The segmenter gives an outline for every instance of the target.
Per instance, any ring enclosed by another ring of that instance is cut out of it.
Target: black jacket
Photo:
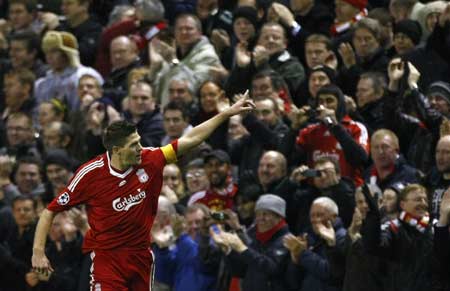
[[[251,240],[248,245],[248,249],[240,254],[233,251],[226,257],[229,263],[233,274],[242,278],[242,291],[286,291],[287,287],[285,277],[285,273],[288,261],[290,260],[289,252],[283,245],[282,241],[284,236],[289,233],[288,227],[286,226],[273,235],[273,237],[264,245],[256,239],[256,233],[254,228],[249,230],[248,235]]]
[[[149,112],[143,115],[139,121],[136,125],[138,133],[141,137],[141,142],[144,147],[157,147],[161,146],[161,141],[165,134],[163,126],[163,119],[162,115],[159,110],[159,108],[155,108],[154,112]],[[125,120],[132,121],[131,113],[128,111],[124,113]]]
[[[409,224],[399,219],[387,222],[381,226],[381,219],[379,214],[373,211],[369,211],[364,222],[361,234],[363,240],[364,246],[370,254],[387,259],[392,264],[387,279],[387,290],[398,291],[420,291],[437,290],[433,288],[436,277],[433,271],[436,266],[437,261],[433,252],[433,235],[431,223],[423,232],[421,232]]]
[[[259,164],[259,160],[263,153],[268,150],[278,150],[279,147],[284,136],[290,129],[280,120],[273,128],[269,128],[266,124],[258,120],[254,114],[248,114],[243,120],[243,124],[250,134],[230,143],[229,150],[232,163],[239,166],[240,175],[246,170],[250,170],[256,173]]]

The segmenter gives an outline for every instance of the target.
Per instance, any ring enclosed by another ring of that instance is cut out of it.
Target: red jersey
[[[230,183],[227,188],[220,192],[214,191],[216,190],[210,189],[203,191],[197,192],[192,195],[188,202],[188,205],[193,205],[191,204],[198,203],[203,204],[213,211],[222,211],[226,209],[232,209],[234,202],[234,197],[238,190],[236,184]]]
[[[307,162],[309,167],[313,167],[314,163],[316,160],[325,156],[330,157],[339,162],[341,173],[341,175],[352,179],[357,187],[363,184],[361,169],[356,168],[349,164],[346,159],[344,153],[340,144],[329,130],[326,125],[319,123],[317,124],[313,124],[301,130],[297,139],[297,144],[304,148],[307,154]],[[368,153],[369,149],[368,132],[364,125],[358,122],[353,121],[350,117],[345,116],[340,123],[349,133],[358,144]]]
[[[67,186],[48,206],[49,211],[60,212],[80,204],[85,204],[90,228],[85,237],[83,247],[84,252],[95,250],[105,250],[121,248],[136,249],[147,249],[150,245],[150,231],[157,211],[158,199],[162,185],[162,172],[165,164],[176,161],[177,140],[161,148],[143,148],[141,155],[141,164],[130,168],[121,174],[111,167],[109,154],[106,153],[86,163],[79,168]]]

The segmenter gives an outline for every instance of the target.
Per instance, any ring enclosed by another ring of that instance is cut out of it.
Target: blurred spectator
[[[345,227],[350,226],[354,207],[354,198],[355,188],[352,182],[345,178],[341,177],[339,165],[335,160],[331,158],[324,157],[315,161],[313,169],[303,165],[293,170],[290,178],[292,182],[297,183],[297,190],[292,194],[285,193],[288,204],[287,211],[287,220],[292,230],[296,233],[301,233],[307,231],[311,226],[308,218],[311,208],[312,202],[319,197],[327,197],[333,200],[339,208],[340,212],[340,217]]]
[[[0,149],[0,153],[9,155],[18,159],[24,156],[31,155],[31,156],[40,157],[40,151],[37,145],[37,142],[35,134],[35,130],[32,123],[31,117],[21,112],[17,112],[10,115],[6,123],[6,130],[7,144]]]
[[[398,218],[390,221],[381,226],[380,219],[380,215],[373,198],[367,193],[364,194],[369,208],[363,228],[362,235],[363,242],[369,253],[370,253],[396,263],[391,265],[391,270],[388,275],[387,281],[389,290],[426,290],[434,286],[439,286],[438,275],[440,272],[433,271],[436,266],[435,262],[436,260],[433,253],[433,237],[431,229],[433,227],[428,215],[428,200],[425,188],[417,184],[410,184],[401,193],[399,197],[399,203],[401,212]]]
[[[237,192],[237,186],[233,181],[231,175],[231,163],[229,155],[224,150],[215,150],[204,157],[205,169],[206,174],[210,183],[210,187],[204,191],[198,192],[192,195],[188,202],[188,206],[197,203],[205,204],[211,211],[222,211],[226,209],[232,209],[234,202],[234,198]]]
[[[389,10],[391,14],[394,18],[396,23],[405,19],[418,20],[419,14],[422,9],[423,9],[424,5],[425,4],[423,4],[417,0],[392,0],[389,4]]]
[[[164,145],[169,143],[173,140],[180,137],[187,132],[192,129],[192,125],[189,124],[189,119],[187,115],[187,112],[184,107],[182,103],[173,102],[169,102],[163,109],[163,121],[164,129],[167,135],[162,139],[161,144]]]
[[[239,139],[232,142],[229,150],[233,163],[239,165],[239,174],[241,175],[246,171],[252,171],[255,175],[258,167],[258,162],[264,151],[269,150],[278,150],[285,135],[290,130],[283,121],[277,101],[270,97],[258,97],[255,102],[256,108],[255,112],[248,114],[243,118],[242,122],[249,134],[243,136]]]
[[[18,196],[12,202],[12,212],[7,216],[3,216],[0,221],[1,229],[7,231],[1,236],[0,247],[0,276],[2,283],[2,288],[6,291],[24,291],[31,287],[35,286],[39,281],[36,275],[32,276],[31,266],[32,245],[36,223],[36,202],[29,196]]]
[[[184,184],[180,168],[175,164],[169,164],[164,167],[163,172],[163,187],[160,194],[165,196],[169,199],[171,203],[176,204],[182,199],[186,196]]]
[[[195,89],[203,82],[207,79],[211,69],[215,67],[221,67],[220,61],[213,47],[207,38],[202,36],[201,23],[197,16],[190,14],[181,14],[176,20],[174,30],[176,47],[163,41],[153,40],[150,44],[149,54],[150,62],[150,77],[154,84],[157,100],[164,106],[167,102],[168,87],[170,80],[182,72],[187,75],[192,83]]]
[[[335,202],[329,198],[325,197],[321,197],[313,201],[309,215],[312,227],[312,231],[305,235],[297,237],[290,235],[286,236],[283,241],[284,246],[289,249],[292,262],[294,266],[288,275],[292,276],[289,281],[296,282],[301,286],[300,290],[340,290],[336,285],[336,279],[330,271],[330,263],[329,259],[331,247],[335,253],[334,256],[343,256],[344,249],[343,249],[346,232],[339,218],[339,209]],[[300,270],[304,272],[302,281],[298,282]]]
[[[72,110],[78,109],[80,105],[80,101],[77,95],[77,90],[79,79],[83,74],[90,74],[98,79],[101,84],[103,84],[103,79],[94,69],[80,65],[79,57],[78,44],[76,38],[71,34],[67,32],[48,31],[44,37],[42,43],[42,47],[48,63],[50,67],[46,77],[37,80],[35,84],[34,94],[39,103],[45,101],[55,98],[60,100],[66,104]]]
[[[35,78],[34,74],[27,69],[16,69],[18,70],[11,71],[4,76],[4,84],[5,108],[2,114],[2,119],[5,120],[13,113],[17,112],[21,112],[33,117],[33,123],[36,123],[37,115],[37,106],[36,101],[32,94]]]
[[[450,186],[450,179],[449,175],[450,171],[450,136],[447,135],[440,138],[437,144],[435,157],[436,161],[436,165],[429,174],[427,178],[427,187],[430,191],[429,194],[431,205],[431,216],[435,219],[439,219],[440,208],[441,200],[443,199],[444,193]]]
[[[385,129],[378,130],[371,136],[370,147],[373,164],[366,172],[365,177],[366,183],[375,184],[383,191],[388,187],[398,182],[405,183],[405,184],[418,182],[419,178],[419,172],[414,168],[408,165],[403,157],[399,155],[399,142],[397,136],[392,131]]]
[[[23,195],[28,195],[36,197],[41,194],[45,191],[43,181],[43,172],[42,163],[40,159],[33,157],[29,156],[18,159],[16,163],[12,174],[14,178],[13,181],[16,186],[18,191]]]
[[[287,1],[290,5],[292,12],[286,7],[280,3],[273,3],[268,13],[268,16],[271,21],[277,21],[288,28],[289,47],[290,51],[298,57],[304,63],[304,56],[307,50],[306,44],[310,35],[315,34],[329,35],[334,16],[329,6],[325,1],[309,0],[306,1],[298,0],[293,1]],[[308,63],[307,57],[306,59],[307,65],[311,68],[315,66]]]
[[[368,129],[369,134],[373,133],[376,130],[386,127],[383,107],[384,105],[383,98],[387,89],[386,77],[382,74],[377,72],[366,72],[361,75],[357,85],[356,98],[359,116],[360,118],[356,117],[356,119],[365,124]]]
[[[36,78],[44,77],[48,69],[48,65],[46,64],[39,58],[40,54],[40,44],[41,40],[37,34],[31,31],[22,31],[24,32],[13,33],[9,38],[9,52],[11,68],[14,70],[23,69],[29,69],[35,74]]]
[[[69,152],[73,152],[72,151],[73,144],[72,146],[73,133],[71,127],[67,123],[59,121],[54,121],[49,123],[46,127],[43,128],[42,133],[42,140],[45,151],[56,149],[63,149]]]
[[[419,43],[421,38],[422,32],[420,25],[417,21],[407,19],[397,22],[394,26],[394,44],[395,50],[397,54],[402,56],[407,54],[411,52]]]
[[[381,44],[381,29],[378,21],[370,18],[364,18],[356,24],[353,31],[352,42],[353,47],[348,43],[342,43],[339,47],[339,53],[341,56],[343,64],[340,74],[340,80],[344,93],[354,96],[356,89],[356,85],[360,74],[365,71],[374,71],[383,73],[387,73],[387,67],[389,60]]]
[[[113,100],[116,108],[120,108],[123,99],[126,96],[128,88],[128,73],[135,68],[141,66],[141,59],[139,58],[137,46],[133,39],[127,36],[118,36],[111,41],[110,49],[111,67],[111,73],[107,75],[107,78],[103,87],[105,96]]]
[[[38,113],[38,117],[39,127],[42,129],[48,126],[52,122],[56,121],[61,122],[66,120],[67,116],[67,112],[68,110],[66,105],[61,100],[55,99],[51,99],[40,103],[38,108],[39,112]]]
[[[103,31],[99,41],[98,49],[96,59],[95,68],[105,77],[111,73],[111,56],[110,48],[112,40],[120,36],[126,36],[131,38],[135,42],[139,52],[143,52],[146,47],[148,41],[155,37],[159,32],[167,27],[167,25],[164,20],[164,8],[161,0],[140,0],[134,2],[134,12],[132,17],[126,17],[122,20],[109,26]],[[120,1],[123,3],[130,4],[130,1]],[[100,4],[105,4],[105,2],[101,2]],[[96,2],[91,4],[96,5]],[[110,2],[108,0],[107,6]],[[115,6],[112,4],[111,8]]]
[[[255,209],[256,209],[255,227],[247,231],[248,236],[250,240],[245,243],[237,234],[224,232],[223,230],[212,230],[212,235],[215,242],[225,250],[232,274],[242,277],[242,290],[246,291],[253,290],[286,290],[287,286],[285,278],[285,273],[288,261],[288,250],[282,246],[282,242],[283,236],[289,233],[289,231],[284,220],[286,204],[282,198],[271,194],[265,194],[258,199]]]
[[[61,23],[56,30],[69,32],[75,36],[78,42],[79,47],[78,48],[81,63],[86,66],[92,67],[95,62],[95,54],[97,50],[97,41],[99,38],[103,27],[89,14],[90,0],[62,0],[61,10],[65,18],[66,22]]]
[[[229,99],[225,96],[225,92],[222,88],[217,82],[211,81],[205,81],[199,88],[199,110],[197,114],[193,117],[192,122],[194,126],[199,124],[214,116],[226,108],[230,105]],[[227,150],[227,140],[226,138],[229,122],[224,122],[206,141],[212,148],[216,149],[220,149]]]
[[[192,120],[197,113],[198,115],[199,107],[197,96],[195,96],[194,85],[188,78],[184,78],[181,73],[180,75],[176,76],[170,80],[168,90],[168,98],[169,102],[174,101],[179,103],[183,103],[188,112],[190,120]]]
[[[128,101],[128,110],[124,112],[125,119],[136,124],[138,132],[141,137],[141,142],[144,147],[157,147],[161,145],[161,141],[164,135],[163,118],[159,108],[156,103],[153,89],[150,84],[145,81],[138,81],[130,86]]]
[[[47,152],[46,157],[44,161],[44,166],[45,174],[49,181],[51,186],[52,194],[45,197],[44,202],[47,204],[51,202],[64,188],[73,176],[74,170],[77,166],[75,161],[62,149],[54,149]]]
[[[302,129],[299,133],[297,140],[298,149],[309,166],[313,165],[315,161],[322,157],[328,156],[336,160],[339,164],[342,176],[349,178],[358,186],[362,184],[362,171],[368,160],[368,150],[369,146],[367,129],[360,123],[354,121],[348,116],[342,91],[337,87],[333,85],[326,85],[320,89],[317,94],[315,111],[317,115],[313,117],[319,122]],[[307,122],[309,118],[307,110],[301,113],[301,119],[300,124]]]
[[[185,168],[185,172],[186,190],[188,195],[181,199],[179,204],[186,206],[189,199],[192,194],[205,190],[209,188],[209,181],[204,168],[204,162],[202,158],[196,158],[187,164]]]

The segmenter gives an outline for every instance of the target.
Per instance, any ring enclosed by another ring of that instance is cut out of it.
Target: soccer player
[[[91,290],[113,291],[120,290],[147,291],[151,290],[153,273],[153,255],[150,249],[150,231],[157,211],[158,199],[162,185],[162,172],[165,164],[172,162],[202,142],[223,122],[231,116],[252,110],[255,106],[246,93],[234,105],[194,128],[190,132],[167,145],[160,148],[143,148],[140,143],[140,138],[134,125],[124,121],[115,122],[106,129],[103,140],[107,153],[97,157],[80,167],[65,189],[53,200],[43,212],[37,226],[33,248],[32,265],[36,272],[47,274],[53,270],[44,250],[47,237],[53,219],[57,212],[63,211],[80,204],[85,204],[91,229],[86,234],[83,247],[83,252],[91,252],[92,263],[91,270]]]

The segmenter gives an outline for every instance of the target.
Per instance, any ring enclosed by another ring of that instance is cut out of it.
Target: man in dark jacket
[[[399,155],[399,141],[396,135],[392,131],[385,129],[380,129],[373,134],[371,138],[371,156],[374,164],[366,171],[364,176],[366,183],[375,184],[383,191],[394,184],[400,182],[405,184],[418,182],[420,177],[420,172],[416,169],[408,165],[403,157]]]
[[[161,145],[161,141],[164,135],[163,120],[162,116],[156,104],[154,99],[151,85],[144,81],[139,81],[131,86],[129,96],[129,110],[125,114],[126,119],[136,124],[138,132],[141,137],[141,142],[144,147],[157,147]]]
[[[289,130],[288,126],[283,122],[277,102],[273,99],[269,97],[259,98],[255,103],[256,109],[255,114],[249,114],[243,118],[243,124],[250,134],[232,142],[230,146],[230,154],[232,162],[239,165],[240,175],[245,171],[249,170],[255,173],[257,172],[258,162],[260,158],[265,150],[277,150],[284,136]]]
[[[398,291],[407,290],[411,291],[428,290],[436,290],[431,288],[436,282],[436,273],[433,268],[437,267],[433,253],[433,239],[432,224],[429,218],[428,209],[428,200],[426,190],[424,187],[418,184],[410,184],[399,194],[399,203],[401,212],[398,218],[387,222],[381,226],[381,217],[373,197],[364,190],[364,194],[369,208],[362,230],[362,238],[365,247],[370,254],[385,258],[394,263],[388,276],[388,283],[387,290],[394,290]]]
[[[319,197],[313,203],[310,212],[310,221],[313,229],[305,235],[297,237],[290,235],[286,236],[284,240],[284,244],[290,251],[291,258],[292,262],[289,266],[289,282],[300,285],[302,291],[315,290],[331,291],[340,290],[339,283],[330,271],[330,265],[328,257],[328,253],[332,250],[343,255],[343,243],[345,239],[346,231],[338,217],[339,211],[338,206],[329,197]],[[300,275],[303,275],[303,281],[299,280]]]
[[[73,1],[63,1],[61,8],[63,14],[66,18],[66,22],[64,22],[56,29],[62,31],[67,31],[73,34],[77,39],[79,45],[80,59],[82,64],[86,66],[93,66],[95,62],[95,57],[97,50],[97,46],[102,30],[102,26],[89,15],[89,7],[91,1],[85,0],[75,0]]]
[[[327,197],[333,200],[339,208],[339,215],[342,220],[344,227],[350,226],[355,205],[354,198],[355,187],[351,180],[341,177],[340,169],[338,163],[331,158],[324,157],[317,160],[314,164],[313,170],[305,166],[301,166],[295,169],[291,176],[291,180],[297,184],[296,191],[289,197],[285,198],[288,203],[287,214],[287,220],[294,233],[301,233],[306,231],[311,227],[309,218],[312,202],[319,197]],[[307,183],[310,178],[312,183]]]
[[[255,209],[256,209],[255,228],[249,229],[248,234],[250,241],[247,245],[235,234],[223,232],[220,229],[212,236],[216,243],[221,243],[228,251],[227,260],[230,265],[232,273],[242,278],[242,291],[248,291],[258,290],[263,291],[282,291],[287,290],[287,283],[285,279],[285,274],[286,268],[289,258],[289,252],[283,245],[282,241],[284,236],[289,233],[288,228],[284,219],[285,215],[286,203],[282,198],[272,194],[265,194],[258,199]]]

